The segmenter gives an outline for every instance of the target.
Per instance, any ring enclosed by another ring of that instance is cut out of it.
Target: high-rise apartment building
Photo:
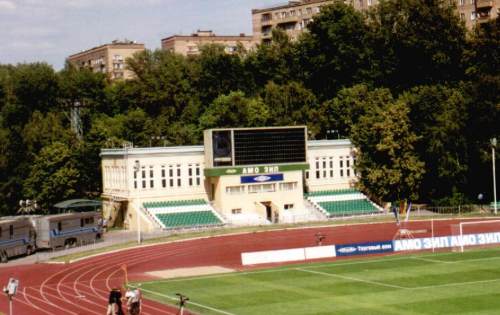
[[[80,69],[83,68],[88,68],[95,72],[99,72],[107,74],[110,80],[125,79],[129,79],[133,77],[133,73],[125,67],[125,62],[127,58],[132,57],[135,53],[145,50],[144,44],[140,44],[135,42],[126,40],[122,41],[115,40],[111,43],[92,48],[72,55],[68,57],[68,61],[76,67]]]
[[[267,43],[271,41],[272,31],[275,27],[283,30],[289,35],[292,40],[296,40],[301,33],[306,29],[307,24],[311,22],[314,16],[320,12],[323,6],[333,3],[333,0],[295,0],[283,5],[279,5],[266,8],[252,10],[252,17],[254,40],[258,43]],[[468,29],[472,29],[476,24],[485,22],[498,16],[500,8],[500,0],[456,0],[458,13]],[[374,5],[378,4],[378,0],[348,0],[345,2],[351,4],[356,10],[365,10]]]
[[[477,24],[483,23],[495,18],[499,15],[500,7],[500,0],[457,0],[457,3],[456,3],[459,15],[462,21],[464,21],[467,28],[471,29]]]
[[[253,36],[246,36],[245,34],[235,35],[217,35],[210,31],[202,31],[198,30],[197,32],[190,35],[175,35],[162,39],[161,42],[162,49],[188,56],[193,55],[198,55],[200,52],[200,47],[207,44],[218,44],[224,46],[226,53],[230,54],[235,53],[238,49],[238,45],[241,45],[246,51],[251,50],[254,46]]]

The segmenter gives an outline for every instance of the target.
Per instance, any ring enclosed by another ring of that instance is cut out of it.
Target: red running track
[[[325,235],[324,245],[391,240],[399,228],[393,223],[377,223],[327,227],[291,229],[268,232],[261,232],[196,239],[136,248],[98,256],[67,265],[39,264],[24,266],[0,268],[0,284],[6,284],[9,277],[17,277],[20,281],[20,288],[14,300],[14,314],[31,315],[64,314],[75,315],[101,315],[106,313],[108,293],[112,287],[121,287],[124,282],[124,270],[120,267],[126,263],[130,281],[142,281],[152,279],[145,272],[178,268],[205,266],[218,266],[240,270],[247,269],[241,265],[241,252],[315,246],[315,234],[319,232]],[[177,314],[176,308],[145,299],[143,306],[143,315]],[[414,237],[426,237],[431,235],[431,221],[413,221],[404,227],[418,233]],[[456,224],[456,220],[434,221],[434,232],[435,236],[450,235],[451,225]],[[0,298],[0,312],[8,313],[7,298]],[[480,230],[468,232],[482,232],[486,227],[482,226]]]

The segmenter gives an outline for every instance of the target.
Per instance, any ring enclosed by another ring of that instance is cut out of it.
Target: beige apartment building
[[[110,44],[106,44],[83,51],[72,55],[68,57],[68,61],[76,67],[80,69],[83,68],[89,68],[94,72],[98,72],[107,74],[110,80],[125,79],[129,79],[133,77],[133,73],[126,69],[126,59],[133,56],[136,53],[144,50],[145,48],[144,44],[142,44],[127,40],[123,41],[114,40]]]
[[[292,40],[296,40],[301,33],[305,30],[307,26],[313,19],[314,15],[320,13],[323,6],[333,3],[333,0],[291,0],[287,4],[252,10],[252,18],[254,41],[257,43],[270,43],[273,29],[278,28],[283,30],[289,35]],[[500,0],[456,0],[458,12],[468,29],[472,29],[477,23],[482,23],[497,17],[500,9]],[[378,3],[378,0],[345,0],[358,10],[365,10]]]
[[[472,29],[475,25],[489,21],[491,19],[495,19],[499,15],[500,7],[500,0],[457,0],[457,7],[461,20],[465,22],[465,24],[468,29]]]
[[[162,39],[161,42],[162,49],[187,56],[198,55],[200,52],[200,47],[207,44],[218,44],[224,46],[225,50],[228,54],[236,53],[240,44],[246,51],[251,50],[254,46],[253,36],[246,36],[245,34],[235,35],[217,35],[210,31],[202,31],[198,30],[197,32],[190,35],[175,35]]]

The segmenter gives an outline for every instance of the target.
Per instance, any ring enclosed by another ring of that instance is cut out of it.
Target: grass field
[[[500,247],[460,253],[444,253],[403,256],[389,256],[373,259],[347,260],[329,263],[297,265],[250,272],[157,281],[139,284],[146,297],[159,301],[174,304],[176,300],[175,293],[179,292],[190,297],[189,309],[200,314],[263,314],[267,315],[282,314],[349,314],[353,315],[384,314],[500,314]]]

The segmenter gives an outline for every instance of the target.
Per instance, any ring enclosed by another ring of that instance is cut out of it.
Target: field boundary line
[[[219,313],[229,315],[235,315],[235,314],[228,312],[215,308],[202,304],[194,302],[190,300],[189,303],[190,304],[203,308]],[[142,291],[150,293],[154,295],[160,296],[168,299],[177,301],[179,299],[177,298],[160,293],[150,290],[142,288],[138,288]]]
[[[451,264],[455,264],[460,262],[458,261],[445,261],[437,259],[433,259],[420,257],[410,257],[415,260],[419,260],[429,262],[438,263]]]
[[[388,284],[386,283],[368,280],[361,279],[353,277],[339,275],[330,273],[311,270],[304,269],[300,268],[296,268],[296,270],[309,273],[334,277],[343,279],[348,280],[365,283],[381,286],[399,289],[410,289],[409,287],[405,287],[401,286]]]
[[[499,282],[500,278],[496,278],[498,279],[480,280],[476,281],[460,282],[451,283],[427,286],[413,287],[408,288],[408,289],[413,290],[430,289],[444,287],[460,286],[465,285],[477,284],[488,283]]]

